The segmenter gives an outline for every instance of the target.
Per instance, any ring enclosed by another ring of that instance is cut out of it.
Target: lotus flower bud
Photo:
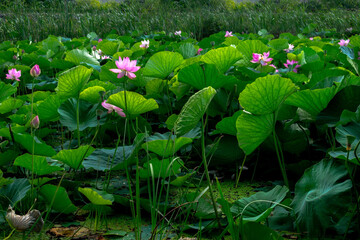
[[[30,75],[33,77],[38,77],[41,73],[41,71],[39,65],[35,64],[37,65],[34,65],[30,71]]]
[[[39,115],[35,116],[31,122],[32,123],[30,123],[33,128],[38,129],[40,124],[40,121],[38,116]]]

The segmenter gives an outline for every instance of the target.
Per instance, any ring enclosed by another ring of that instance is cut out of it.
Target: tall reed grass
[[[197,1],[185,0],[172,1],[174,0],[134,0],[121,3],[109,3],[101,4],[95,0],[67,0],[63,1],[55,0],[26,0],[5,1],[0,2],[0,41],[11,40],[26,40],[40,41],[52,35],[74,38],[82,37],[91,32],[96,32],[99,36],[103,36],[114,30],[119,35],[129,34],[134,31],[139,31],[147,34],[158,31],[174,32],[176,30],[181,30],[198,39],[205,37],[222,30],[227,30],[235,32],[256,33],[261,29],[265,29],[272,34],[277,35],[283,32],[299,33],[308,25],[312,23],[317,25],[319,29],[335,29],[340,33],[345,33],[351,27],[353,32],[360,32],[360,12],[358,5],[354,4],[355,9],[340,5],[336,8],[332,5],[323,5],[319,6],[311,2],[322,2],[318,1],[263,0],[258,3],[229,4],[229,0],[216,1],[210,0],[202,0],[203,4],[196,4]]]

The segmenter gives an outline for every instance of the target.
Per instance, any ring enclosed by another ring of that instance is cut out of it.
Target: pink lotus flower
[[[291,60],[291,61],[287,59],[287,63],[284,63],[284,66],[289,69],[296,73],[297,73],[298,69],[301,65],[296,64],[299,62],[297,61]]]
[[[144,49],[148,48],[150,43],[149,40],[145,40],[141,41],[142,44],[138,47],[142,48],[146,48]]]
[[[290,44],[288,44],[288,48],[283,50],[288,53],[291,51],[293,51],[294,47],[294,45]]]
[[[203,51],[202,47],[201,49],[200,47],[197,52],[197,55],[200,55],[201,53],[201,51]]]
[[[180,29],[179,31],[175,31],[174,35],[181,36],[181,32],[182,33]]]
[[[92,50],[95,51],[97,47],[95,45],[94,47],[93,45]]]
[[[350,40],[350,39],[347,40],[341,39],[339,43],[337,43],[341,46],[347,46],[349,44]]]
[[[313,37],[308,38],[312,41],[313,41]]]
[[[41,70],[39,66],[40,65],[35,64],[37,65],[34,65],[30,71],[30,75],[35,78],[36,77],[37,77],[41,74]]]
[[[226,31],[225,37],[232,37],[232,35],[233,37],[232,32]]]
[[[109,111],[107,112],[110,113],[114,111],[120,116],[122,117],[126,117],[126,116],[122,109],[118,107],[111,104],[106,103],[106,101],[105,99],[102,103],[102,106]]]
[[[101,38],[98,40],[99,44],[102,40],[103,41]]]
[[[39,116],[38,115],[34,117],[30,123],[30,124],[33,128],[38,129],[40,124]]]
[[[262,63],[260,64],[264,66],[266,65],[272,61],[273,59],[274,58],[269,58],[270,52],[265,52],[262,54],[253,53],[253,59],[250,61],[253,63]]]
[[[19,79],[21,76],[21,70],[17,71],[14,67],[13,69],[8,70],[8,74],[6,74],[6,79],[17,80],[15,81],[20,81],[20,79]]]
[[[117,78],[121,78],[125,76],[126,76],[131,79],[135,78],[137,76],[133,73],[140,69],[140,66],[136,66],[137,62],[137,60],[134,60],[130,61],[129,57],[124,57],[124,59],[121,59],[121,57],[119,57],[119,61],[115,61],[116,65],[119,68],[117,69],[108,69],[111,71],[115,73],[118,73]]]

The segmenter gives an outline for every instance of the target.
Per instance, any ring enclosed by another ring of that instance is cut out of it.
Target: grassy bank
[[[298,33],[311,23],[315,24],[318,29],[335,29],[340,33],[346,33],[351,27],[353,32],[360,31],[360,20],[359,15],[360,11],[357,4],[333,7],[335,5],[317,5],[311,2],[281,1],[261,1],[255,4],[251,3],[234,4],[230,1],[203,1],[208,4],[195,4],[190,1],[148,0],[143,3],[136,1],[129,1],[121,4],[113,2],[102,4],[95,0],[59,1],[32,1],[27,2],[21,1],[4,1],[0,7],[0,41],[28,39],[39,41],[45,38],[50,34],[72,38],[84,36],[90,32],[97,32],[101,37],[113,30],[118,34],[124,35],[136,30],[146,33],[157,31],[174,31],[180,29],[184,32],[193,33],[195,38],[200,39],[221,30],[229,30],[235,32],[255,33],[262,29],[266,29],[274,35],[284,32]]]

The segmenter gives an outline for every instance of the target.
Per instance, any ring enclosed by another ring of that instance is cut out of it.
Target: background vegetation
[[[261,0],[257,3],[245,2],[237,4],[230,0],[133,0],[121,3],[113,2],[102,3],[98,0],[6,0],[0,2],[0,41],[9,40],[27,40],[39,41],[47,38],[49,34],[71,38],[84,36],[90,32],[96,32],[99,36],[103,36],[111,31],[121,35],[128,34],[134,31],[140,31],[146,34],[157,31],[168,31],[172,32],[180,29],[198,39],[208,36],[221,30],[227,30],[242,33],[256,33],[263,28],[275,35],[285,32],[297,33],[303,31],[305,27],[312,23],[319,29],[333,29],[342,34],[352,34],[360,32],[360,0],[337,1],[333,0]]]

